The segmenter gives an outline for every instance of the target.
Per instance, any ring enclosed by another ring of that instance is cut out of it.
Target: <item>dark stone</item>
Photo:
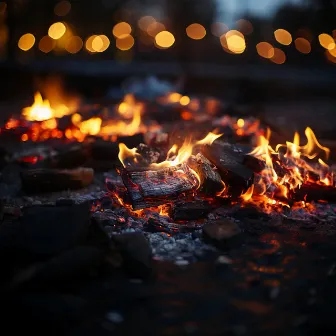
[[[206,223],[203,227],[203,236],[206,241],[214,243],[216,245],[221,245],[226,242],[231,240],[241,233],[239,226],[234,222],[228,219],[222,219],[224,220],[219,220],[211,222]]]
[[[137,278],[146,278],[150,276],[152,272],[152,255],[150,246],[145,236],[141,233],[124,233],[126,234],[114,235],[112,238],[123,259],[123,266],[128,274],[132,277]]]
[[[90,225],[87,239],[86,244],[101,247],[108,247],[108,246],[110,239],[105,229],[104,228],[102,223],[96,218],[92,218],[91,221],[91,225]]]
[[[35,274],[30,281],[39,284],[39,288],[44,285],[50,285],[54,284],[56,287],[64,282],[70,286],[76,286],[78,282],[74,283],[74,280],[80,281],[86,276],[90,275],[90,272],[98,269],[103,262],[104,252],[100,249],[90,246],[78,246],[70,250],[66,251],[55,257],[36,269]]]
[[[57,207],[47,206],[35,206],[25,209],[21,218],[5,226],[0,225],[0,250],[8,248],[21,250],[38,255],[55,255],[78,244],[84,243],[87,237],[90,223],[90,206],[88,202],[78,205]]]

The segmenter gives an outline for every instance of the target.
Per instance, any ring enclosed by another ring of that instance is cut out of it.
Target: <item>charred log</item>
[[[88,152],[86,148],[81,144],[70,144],[60,147],[56,148],[56,153],[48,158],[46,162],[50,167],[55,168],[68,169],[77,167],[81,166],[85,164],[88,158]]]
[[[207,215],[212,209],[212,207],[209,202],[202,200],[194,200],[196,201],[188,202],[178,202],[174,204],[172,211],[172,215],[171,215],[174,220],[195,220],[203,218],[205,218]]]
[[[228,188],[228,194],[234,197],[238,197],[244,192],[252,185],[253,181],[254,175],[253,171],[242,164],[242,159],[241,154],[234,151],[230,145],[222,145],[215,142],[211,146],[207,145],[202,147],[202,152],[205,157],[213,164],[217,167],[222,179]]]
[[[193,156],[189,159],[188,164],[198,175],[200,179],[200,183],[201,185],[200,190],[206,194],[210,195],[214,195],[223,189],[223,184],[220,175],[217,170],[206,157],[199,153],[195,156]]]
[[[183,164],[178,166],[166,168],[154,171],[150,170],[146,171],[129,171],[124,168],[121,172],[121,176],[131,199],[133,209],[136,210],[145,208],[158,206],[177,199],[183,194],[192,192],[198,186],[198,182],[194,174],[190,170],[187,165]]]
[[[314,201],[318,201],[320,200],[334,203],[335,201],[336,203],[336,188],[332,186],[327,186],[316,184],[312,184],[308,183],[302,185],[301,188],[297,189],[291,194],[291,198],[296,201],[308,201],[306,202]]]
[[[66,170],[44,169],[38,169],[28,170],[21,173],[22,189],[29,194],[38,193],[58,191],[66,190],[71,189],[79,189],[87,186],[92,183],[94,177],[94,173],[93,169],[87,168],[80,168],[73,170]]]

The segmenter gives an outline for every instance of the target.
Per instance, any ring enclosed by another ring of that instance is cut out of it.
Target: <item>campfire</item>
[[[53,103],[51,99],[44,99],[37,91],[32,105],[23,109],[20,116],[12,116],[1,130],[1,138],[32,144],[28,150],[18,153],[10,159],[30,166],[21,175],[23,188],[29,193],[79,188],[92,184],[94,171],[86,166],[97,169],[97,160],[101,164],[99,169],[117,172],[106,177],[107,194],[113,201],[113,207],[126,209],[130,216],[152,218],[153,214],[175,221],[198,220],[206,217],[210,212],[224,204],[230,206],[254,207],[265,213],[284,213],[290,209],[305,209],[309,211],[318,203],[335,201],[335,183],[333,171],[327,163],[331,151],[320,144],[311,128],[305,129],[306,143],[302,144],[299,134],[295,133],[293,141],[271,147],[271,131],[253,117],[243,118],[220,114],[221,102],[214,99],[198,99],[171,92],[152,101],[136,99],[134,95],[128,93],[121,102],[104,105],[82,104],[74,101]]]

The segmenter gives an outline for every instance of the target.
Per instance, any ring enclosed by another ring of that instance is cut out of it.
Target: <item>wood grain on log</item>
[[[175,167],[171,167],[153,171],[152,170],[144,171],[129,171],[124,168],[121,172],[121,176],[130,196],[132,202],[132,206],[134,210],[157,206],[176,200],[180,196],[184,193],[189,193],[196,189],[198,185],[198,181],[186,164],[182,164]]]

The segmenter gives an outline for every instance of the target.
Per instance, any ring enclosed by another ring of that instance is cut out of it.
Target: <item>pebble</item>
[[[115,323],[122,323],[124,320],[123,316],[120,313],[113,311],[110,312],[106,314],[106,319],[107,319],[112,322]]]
[[[223,264],[232,264],[232,259],[231,259],[226,256],[222,255],[217,258],[217,262]]]
[[[177,266],[185,266],[189,264],[190,263],[186,260],[176,260],[175,263]]]

